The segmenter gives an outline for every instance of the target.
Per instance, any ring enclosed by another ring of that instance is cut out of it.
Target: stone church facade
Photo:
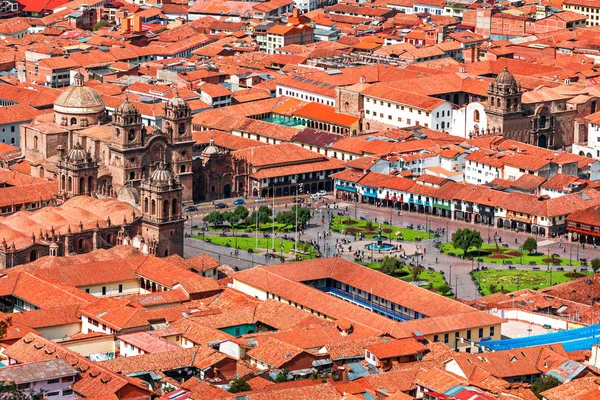
[[[120,197],[133,201],[138,199],[140,187],[144,177],[161,162],[174,172],[183,188],[182,197],[183,202],[192,201],[193,186],[192,153],[191,110],[185,101],[177,94],[166,103],[163,110],[163,130],[142,125],[141,115],[128,99],[114,111],[112,122],[106,117],[104,102],[98,93],[83,84],[83,76],[78,73],[75,77],[75,85],[68,88],[54,102],[54,114],[40,116],[29,124],[20,126],[21,149],[26,159],[32,162],[32,175],[37,176],[53,175],[62,182],[63,177],[58,175],[57,165],[61,159],[61,152],[68,153],[71,149],[79,147],[89,153],[91,158],[98,163],[98,177],[91,180],[88,174],[82,182],[71,185],[78,187],[75,195],[94,192],[107,196]],[[66,181],[64,187],[68,185],[68,177],[64,176]]]

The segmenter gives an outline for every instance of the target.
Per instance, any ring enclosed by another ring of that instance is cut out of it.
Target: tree
[[[438,293],[445,295],[450,292],[451,292],[452,289],[450,287],[445,281],[442,285],[437,288]]]
[[[232,231],[235,236],[235,225],[239,220],[239,219],[238,215],[234,212],[227,212],[223,213],[223,218],[230,224]]]
[[[236,207],[236,209],[232,212],[235,214],[236,214],[239,220],[244,220],[248,217],[249,213],[248,209],[240,205],[241,206]]]
[[[481,235],[478,231],[466,228],[464,229],[460,229],[455,232],[452,241],[452,245],[456,248],[462,249],[464,253],[463,258],[467,255],[468,249],[472,247],[479,248],[482,246],[483,242]]]
[[[530,254],[536,251],[537,249],[537,241],[533,238],[531,237],[526,239],[522,247],[523,247],[523,250],[525,250],[529,252]]]
[[[284,229],[285,228],[294,224],[295,222],[295,215],[293,212],[289,211],[279,211],[276,216],[276,220],[277,222],[282,224]]]
[[[205,216],[204,221],[209,224],[213,224],[215,228],[222,225],[224,221],[224,217],[222,213],[218,211],[214,211]]]
[[[419,265],[408,265],[407,267],[412,278],[415,282],[419,280],[420,273],[421,274],[424,270],[424,268]]]
[[[105,20],[100,20],[102,21],[97,22],[93,28],[94,31],[96,31],[104,27],[110,26],[110,22]]]
[[[531,388],[531,389],[538,398],[542,399],[544,397],[540,394],[545,391],[553,388],[561,384],[556,378],[548,376],[541,376],[535,380]]]
[[[271,221],[272,213],[272,209],[267,206],[260,206],[258,210],[253,212],[250,218],[251,223],[255,225],[257,224],[257,218],[258,220],[258,224],[265,224]]]
[[[291,211],[294,215],[294,219],[296,216],[296,208],[298,209],[297,213],[297,218],[298,224],[303,226],[310,221],[311,215],[311,211],[298,205],[294,205],[291,209]]]
[[[276,384],[277,383],[281,383],[289,381],[288,380],[288,376],[289,372],[288,370],[284,368],[285,369],[280,370],[275,379]]]
[[[591,266],[595,274],[600,268],[600,258],[595,258],[591,260]]]
[[[237,393],[244,392],[252,390],[251,389],[250,385],[243,379],[238,379],[231,381],[229,391],[231,393]]]
[[[390,256],[386,256],[382,259],[381,264],[381,268],[382,272],[383,272],[390,275],[394,273],[395,271],[401,267],[401,262],[395,257]]]

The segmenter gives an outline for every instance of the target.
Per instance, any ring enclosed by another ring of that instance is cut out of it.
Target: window
[[[450,334],[446,333],[444,335],[444,343],[448,344],[447,343],[449,342],[449,335]]]
[[[59,382],[59,379],[51,379],[46,382],[49,384],[54,384]]]
[[[467,330],[467,340],[471,340],[471,330]]]
[[[102,295],[106,295],[107,291],[106,292],[106,287],[102,287]]]
[[[483,330],[484,332],[483,328],[479,328],[479,338],[483,338],[484,335]]]
[[[65,383],[66,382],[71,382],[75,379],[74,378],[73,376],[69,376],[67,377],[63,377],[61,380],[61,382]]]
[[[30,383],[22,383],[24,384],[20,384],[16,385],[16,388],[19,390],[25,390],[30,388]]]
[[[434,340],[432,341],[437,342],[439,341],[439,336],[438,335],[434,335]]]
[[[495,327],[491,326],[493,327],[490,327],[490,336],[493,337],[495,332]]]
[[[69,396],[73,394],[73,390],[69,389],[64,389],[62,392],[63,396]]]
[[[57,391],[53,391],[55,392],[48,392],[46,393],[46,397],[51,397],[58,396],[60,393]]]
[[[88,288],[85,289],[86,293],[90,293],[90,289]]]
[[[123,285],[121,284],[119,284],[118,288],[118,292],[121,293],[123,292]]]

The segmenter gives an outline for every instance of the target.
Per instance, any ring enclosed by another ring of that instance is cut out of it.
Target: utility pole
[[[302,190],[303,186],[303,184],[301,183],[297,185],[295,200],[295,239],[294,248],[295,256],[297,256],[297,252],[298,234],[298,190]]]
[[[393,215],[392,217],[393,211],[393,202],[392,200],[392,205],[390,208],[390,219],[389,223],[390,227],[390,234],[389,241],[390,239],[390,244],[392,243],[393,227],[392,221]]]
[[[457,284],[458,279],[456,276],[455,281],[455,299],[459,298],[458,297],[457,295],[458,287],[458,282]]]
[[[275,202],[275,185],[273,182],[273,190],[272,195],[273,193],[272,202],[272,220],[273,218],[272,225],[272,248],[274,253],[275,251]]]

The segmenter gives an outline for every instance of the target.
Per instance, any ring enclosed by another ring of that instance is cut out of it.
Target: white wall
[[[81,325],[80,321],[75,323],[67,324],[41,328],[37,328],[43,338],[54,341],[56,340],[60,340],[66,337],[70,337],[80,332],[81,330]]]
[[[540,326],[548,325],[555,329],[563,329],[565,330],[572,329],[583,326],[578,324],[566,321],[555,317],[514,309],[494,309],[487,312],[490,314],[504,319],[522,321],[520,322],[525,322]]]
[[[238,344],[228,341],[224,341],[226,342],[222,342],[219,346],[219,351],[232,357],[239,360],[245,357],[245,349],[238,345]]]
[[[335,97],[330,97],[315,93],[304,90],[298,89],[277,84],[276,87],[276,97],[287,96],[296,98],[307,101],[311,101],[320,103],[332,106],[335,106]]]
[[[462,108],[453,111],[453,115],[452,128],[451,133],[453,135],[469,139],[471,133],[475,134],[477,125],[480,131],[486,130],[488,125],[487,116],[485,112],[485,108],[481,103],[473,102]],[[479,111],[479,122],[475,121],[475,112]]]
[[[503,178],[503,169],[489,165],[481,163],[477,163],[471,160],[466,160],[466,164],[464,172],[465,180],[467,183],[476,184],[483,184],[488,183],[497,178]]]
[[[437,130],[450,132],[451,128],[453,107],[450,103],[445,102],[431,111],[421,109],[409,104],[405,104],[384,99],[379,99],[365,95],[364,100],[364,116],[365,120],[371,120],[401,128],[418,125]]]
[[[140,288],[138,280],[129,280],[127,281],[115,282],[89,286],[82,286],[78,287],[78,288],[91,294],[97,297],[110,297],[130,295],[135,295],[140,294]],[[103,287],[106,291],[107,294],[103,295]],[[122,291],[119,291],[119,285],[122,285]]]

